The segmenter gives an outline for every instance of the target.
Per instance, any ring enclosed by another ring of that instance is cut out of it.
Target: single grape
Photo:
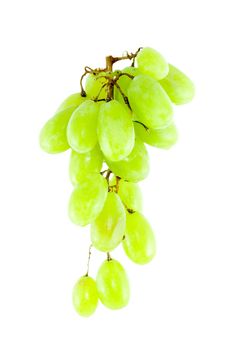
[[[40,146],[45,152],[53,154],[58,153],[65,151],[70,148],[67,139],[67,126],[72,114],[77,107],[73,106],[56,113],[51,119],[49,119],[43,127],[40,133],[40,139],[39,137]]]
[[[128,89],[128,96],[130,105],[132,109],[136,116],[136,119],[144,124],[149,128],[157,129],[158,128],[162,128],[170,124],[172,120],[173,111],[172,104],[169,98],[166,93],[163,89],[160,84],[150,77],[145,75],[137,75],[131,82]]]
[[[178,137],[178,132],[174,124],[175,123],[172,123],[168,126],[164,128],[160,129],[147,129],[142,125],[138,123],[135,123],[134,128],[135,126],[135,132],[138,137],[144,142],[152,146],[153,146],[164,149],[168,149],[172,147],[177,141]]]
[[[146,219],[141,213],[135,212],[136,213],[127,214],[126,221],[126,227],[125,238],[123,241],[123,247],[128,257],[134,262],[140,264],[145,264],[151,261],[155,255],[156,251],[154,234],[150,225]]]
[[[89,97],[93,99],[95,98],[99,95],[98,99],[106,99],[107,96],[106,87],[102,87],[107,83],[107,81],[104,77],[100,77],[107,74],[105,73],[99,73],[97,74],[89,74],[86,80],[85,91]]]
[[[122,265],[118,261],[114,260],[105,261],[101,266],[97,274],[96,283],[97,287],[98,295],[102,303],[107,307],[111,309],[119,309],[124,307],[128,304],[130,296],[130,290],[128,278],[126,273]]]
[[[168,64],[162,55],[158,52],[152,48],[148,47],[146,47],[139,51],[137,55],[136,60],[138,66],[138,70],[143,74],[145,74],[157,80],[161,80],[162,79],[168,74],[169,68]]]
[[[93,174],[95,173],[87,175],[84,179],[78,181],[76,186],[71,195],[69,203],[69,216],[72,222],[78,225],[83,226],[87,225],[95,220],[102,210],[107,196],[108,187],[107,182],[105,178],[99,174]]]
[[[195,93],[195,88],[193,82],[182,72],[177,68],[170,64],[169,67],[169,72],[168,74],[164,79],[159,82],[162,86],[163,88],[166,92],[173,103],[178,105],[183,104],[190,102],[193,98]]]
[[[70,179],[73,185],[77,184],[79,180],[84,178],[90,173],[99,173],[101,170],[103,162],[103,156],[101,151],[98,145],[95,148],[88,152],[84,153],[78,153],[72,150],[71,154],[70,159],[69,169]]]
[[[67,131],[67,137],[70,147],[74,150],[79,153],[83,153],[87,152],[91,150],[96,146],[97,142],[97,122],[99,109],[99,105],[93,101],[87,100],[78,107],[73,114],[68,124]]]
[[[136,138],[134,147],[131,153],[124,159],[118,162],[112,162],[106,159],[105,160],[107,164],[114,174],[128,181],[133,182],[137,182],[142,180],[148,176],[149,170],[149,158],[148,153],[144,144],[140,139]]]
[[[124,95],[127,97],[128,93],[128,87],[132,79],[126,75],[122,75],[117,82],[121,89]],[[125,67],[121,72],[122,73],[126,73],[131,75],[134,76],[138,75],[139,73],[137,68],[130,66],[129,67]],[[114,97],[115,99],[123,104],[125,104],[124,98],[123,97],[119,89],[115,86],[114,89]]]
[[[82,97],[80,93],[74,93],[66,98],[59,106],[57,110],[57,112],[61,111],[69,107],[76,107],[76,108],[82,103],[86,100],[86,97]]]
[[[131,114],[129,108],[122,106],[116,99],[101,105],[99,114],[98,123],[98,127],[97,131],[100,147],[102,151],[107,158],[112,161],[118,161],[124,158],[129,155],[133,148],[134,144],[134,128]]]
[[[91,238],[93,246],[97,249],[101,251],[108,252],[116,248],[122,240],[124,235],[126,222],[126,216],[125,209],[119,197],[116,193],[109,192],[103,208],[101,212],[91,226]]]
[[[122,203],[127,207],[125,208],[131,209],[134,211],[142,211],[142,195],[141,190],[138,184],[122,180],[121,178],[118,183],[118,192],[117,192],[122,201]],[[116,186],[116,177],[114,176],[115,177],[110,180],[110,185]]]
[[[97,307],[98,303],[98,294],[97,290],[96,283],[93,278],[92,278],[88,276],[83,276],[78,280],[73,289],[73,304],[75,309],[78,314],[84,317],[88,317],[92,315],[95,311]]]

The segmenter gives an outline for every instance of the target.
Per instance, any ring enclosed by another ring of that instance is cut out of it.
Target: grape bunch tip
[[[52,118],[47,121],[40,133],[40,146],[47,153],[55,154],[71,149],[69,168],[70,180],[74,187],[69,200],[68,209],[69,217],[74,224],[81,226],[91,225],[91,245],[89,250],[87,272],[78,280],[73,289],[73,305],[79,315],[87,317],[94,313],[100,300],[106,307],[114,310],[122,308],[128,304],[130,296],[130,288],[127,274],[123,266],[109,254],[121,243],[128,258],[136,264],[148,264],[156,255],[156,245],[154,233],[147,219],[142,213],[142,194],[138,183],[147,177],[149,170],[149,158],[147,149],[145,144],[167,150],[176,143],[178,135],[173,116],[173,106],[188,103],[193,99],[195,91],[193,82],[180,70],[167,62],[160,53],[150,47],[146,47],[119,57],[107,56],[105,69],[85,67],[80,80],[80,92],[72,94],[63,101]],[[92,247],[106,254],[106,259],[99,268],[96,279],[89,276],[89,266]],[[130,63],[121,70],[113,70],[114,64],[122,59]]]

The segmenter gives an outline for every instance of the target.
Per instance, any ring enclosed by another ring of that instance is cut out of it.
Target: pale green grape
[[[79,153],[83,153],[87,152],[91,150],[96,146],[97,142],[97,122],[99,109],[99,105],[93,101],[87,100],[78,107],[73,114],[68,124],[67,131],[67,137],[70,147],[74,150]]]
[[[128,89],[128,96],[131,107],[136,116],[137,120],[143,123],[149,128],[162,128],[170,124],[172,119],[173,111],[172,104],[169,98],[166,93],[163,89],[160,84],[150,77],[145,75],[137,75],[131,82]]]
[[[158,147],[159,148],[168,149],[174,145],[177,141],[178,137],[178,132],[174,124],[175,123],[172,123],[168,126],[164,128],[160,129],[145,129],[144,126],[138,123],[135,123],[135,132],[138,137],[144,142],[152,146]]]
[[[89,74],[86,80],[85,91],[89,97],[93,99],[95,98],[99,95],[98,99],[105,99],[107,95],[106,89],[107,88],[102,86],[107,83],[107,80],[103,77],[100,76],[105,75],[107,74],[105,73],[100,73],[98,74]]]
[[[98,123],[98,127],[97,131],[99,143],[102,151],[107,158],[112,161],[118,161],[124,158],[129,155],[133,148],[134,144],[134,128],[133,124],[130,110],[126,107],[121,105],[118,101],[112,99],[112,101],[105,103],[101,105],[99,114]]]
[[[112,162],[106,159],[105,160],[109,167],[114,173],[116,175],[128,181],[133,182],[137,182],[142,180],[148,176],[149,170],[149,158],[148,153],[144,144],[140,139],[136,138],[134,147],[131,153],[124,159],[118,162]]]
[[[195,88],[193,82],[182,72],[177,68],[170,64],[169,67],[169,72],[167,76],[162,80],[159,82],[162,86],[166,92],[173,103],[178,105],[183,104],[190,102],[193,98],[195,93]]]
[[[59,153],[65,151],[70,148],[67,139],[67,126],[72,114],[77,107],[73,106],[61,111],[56,113],[51,119],[49,119],[43,127],[40,133],[40,146],[45,152],[53,154],[54,153]]]
[[[127,214],[126,223],[126,229],[125,238],[123,242],[123,246],[126,253],[129,258],[134,262],[140,264],[145,264],[151,261],[155,255],[156,251],[154,234],[150,225],[146,219],[142,214],[136,212],[131,214]]]
[[[80,226],[84,226],[94,221],[100,213],[102,211],[107,195],[108,186],[105,178],[99,174],[93,174],[95,173],[87,175],[84,179],[78,181],[76,186],[71,195],[69,203],[69,215],[72,222]]]
[[[125,232],[126,216],[125,209],[119,197],[116,193],[109,192],[102,211],[96,219],[91,226],[91,238],[93,246],[98,250],[107,252],[115,249],[122,240]]]
[[[168,73],[169,69],[168,63],[166,61],[162,55],[158,52],[152,48],[148,47],[145,47],[137,54],[136,61],[137,62],[139,71],[143,74],[144,74],[148,75],[157,80],[163,79]]]
[[[79,180],[84,178],[90,173],[99,173],[102,167],[103,160],[103,156],[98,145],[95,148],[88,152],[84,153],[78,153],[72,150],[70,158],[69,171],[71,181],[73,185],[76,185]]]
[[[142,195],[141,190],[138,184],[122,180],[121,178],[118,183],[118,194],[121,199],[123,203],[128,209],[132,209],[134,211],[142,211]],[[116,186],[116,177],[115,177],[110,180],[110,185],[112,185]]]
[[[82,97],[80,93],[74,93],[66,98],[59,106],[57,110],[57,112],[61,111],[69,107],[76,107],[76,108],[82,103],[86,100],[86,97]]]
[[[88,317],[92,315],[95,311],[97,307],[98,303],[98,294],[97,290],[96,283],[91,277],[87,276],[83,276],[78,280],[73,289],[73,304],[75,309],[78,314],[84,317]]]
[[[125,96],[127,97],[128,93],[128,87],[132,79],[129,77],[125,75],[122,75],[117,82]],[[115,85],[114,90],[114,97],[115,99],[123,104],[125,104],[124,98],[118,88]],[[134,67],[130,66],[129,67],[125,67],[122,71],[122,73],[126,73],[132,75],[132,76],[136,76],[138,73],[138,69]]]
[[[118,261],[114,260],[105,261],[101,266],[97,274],[96,283],[97,287],[98,295],[102,303],[107,307],[111,309],[119,309],[124,307],[128,304],[130,296],[130,290],[128,278],[126,273],[123,267]]]

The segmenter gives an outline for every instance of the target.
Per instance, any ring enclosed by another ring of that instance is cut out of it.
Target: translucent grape
[[[118,194],[124,204],[128,209],[132,209],[134,211],[142,211],[142,194],[140,188],[138,184],[122,180],[121,178],[118,183]],[[115,185],[116,187],[116,177],[115,177],[110,181],[110,185]]]
[[[98,95],[99,93],[99,99],[105,99],[107,95],[106,88],[103,87],[103,85],[107,83],[107,80],[103,77],[101,78],[102,75],[106,75],[106,73],[100,73],[95,75],[93,74],[89,74],[86,80],[85,90],[88,96],[91,96],[89,97],[95,99]],[[100,91],[101,89],[101,93]]]
[[[54,153],[59,153],[65,151],[70,148],[67,139],[67,126],[72,114],[77,107],[73,106],[61,111],[56,113],[55,116],[48,120],[41,130],[40,135],[40,146],[45,152],[53,154]]]
[[[156,251],[154,234],[150,225],[146,219],[142,214],[136,212],[132,214],[127,214],[126,223],[126,229],[125,238],[123,242],[123,247],[128,257],[134,262],[140,264],[145,264],[151,261],[155,255]]]
[[[162,128],[170,124],[172,119],[173,111],[172,105],[170,100],[166,93],[163,89],[160,84],[150,77],[145,75],[137,75],[131,82],[128,89],[128,96],[130,105],[138,120],[144,124],[149,128]]]
[[[116,100],[111,101],[103,104],[100,108],[99,116],[98,121],[98,129],[97,131],[99,143],[102,151],[107,158],[112,161],[118,161],[124,158],[129,155],[133,148],[134,144],[134,128],[130,111],[127,107],[123,106]]]
[[[108,187],[107,182],[105,178],[99,174],[88,174],[85,179],[78,181],[76,186],[71,195],[69,203],[69,215],[72,222],[78,225],[83,226],[87,225],[95,220],[102,210],[107,196]]]
[[[97,307],[98,303],[98,295],[97,291],[96,282],[91,277],[87,276],[82,276],[75,285],[73,289],[73,304],[75,309],[78,314],[84,317],[88,317],[92,315],[95,311]]]
[[[126,273],[123,267],[118,261],[114,260],[105,261],[101,266],[97,274],[96,282],[97,286],[98,295],[102,303],[107,307],[111,309],[119,309],[124,307],[128,304],[130,296],[130,290],[128,278]]]
[[[86,97],[82,97],[80,93],[74,93],[66,98],[60,105],[57,110],[57,112],[61,111],[69,107],[76,107],[76,108],[82,103],[86,100]]]
[[[169,69],[169,65],[161,54],[152,48],[148,47],[146,47],[139,51],[137,55],[136,59],[138,66],[139,71],[143,74],[144,74],[148,75],[157,80],[163,79],[168,73]]]
[[[131,78],[125,75],[122,75],[117,82],[125,96],[127,96],[128,92],[128,87],[131,81]],[[138,69],[134,67],[130,66],[131,67],[125,67],[122,71],[122,73],[126,73],[132,75],[132,76],[136,76],[138,73]],[[114,97],[115,99],[123,104],[125,104],[124,98],[123,97],[121,93],[117,87],[114,87]]]
[[[190,102],[193,98],[195,93],[195,88],[193,82],[182,72],[177,68],[170,64],[169,67],[169,72],[167,76],[162,80],[159,82],[162,86],[166,92],[173,103],[178,105],[183,104]]]
[[[83,153],[87,152],[91,150],[96,146],[97,142],[97,121],[99,109],[99,105],[93,101],[87,100],[78,107],[73,114],[68,124],[67,131],[67,136],[69,144],[73,150],[79,153]]]
[[[116,193],[109,192],[106,199],[103,209],[100,214],[92,224],[91,227],[91,238],[93,246],[97,249],[101,251],[107,252],[115,249],[122,240],[124,235],[126,222],[126,216],[125,209],[119,197]]]
[[[88,152],[84,153],[78,153],[72,150],[70,158],[69,171],[71,181],[73,185],[76,185],[79,180],[84,178],[90,173],[99,173],[102,167],[103,160],[103,156],[98,145],[95,148]]]
[[[148,129],[146,130],[141,124],[135,123],[135,132],[138,137],[144,142],[152,146],[158,147],[159,148],[168,149],[172,147],[177,141],[178,137],[178,132],[174,124],[175,123],[172,123],[168,126],[164,128],[160,129]]]
[[[106,159],[106,162],[111,170],[115,173],[114,174],[128,181],[133,182],[137,182],[142,180],[148,176],[149,170],[149,158],[148,153],[144,144],[140,139],[136,138],[134,147],[131,153],[124,159],[118,162],[112,162]]]

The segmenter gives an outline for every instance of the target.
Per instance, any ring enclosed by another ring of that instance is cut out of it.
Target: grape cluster
[[[86,67],[81,79],[81,92],[73,94],[63,101],[52,118],[44,126],[40,134],[40,144],[42,149],[49,153],[58,153],[71,149],[70,163],[69,167],[70,179],[74,187],[69,203],[68,210],[71,221],[81,227],[90,224],[92,246],[107,254],[107,258],[100,267],[95,280],[89,276],[89,262],[87,273],[77,281],[73,291],[73,301],[76,311],[83,316],[90,316],[96,309],[99,299],[107,308],[118,309],[126,306],[129,300],[129,284],[127,275],[121,264],[109,255],[121,242],[126,255],[136,264],[145,264],[151,261],[155,255],[156,247],[154,234],[150,225],[142,212],[142,194],[137,183],[146,178],[149,172],[149,158],[145,144],[165,149],[169,148],[177,142],[177,132],[173,119],[173,104],[179,105],[191,101],[194,95],[194,85],[185,74],[165,60],[163,56],[152,48],[141,48],[135,53],[120,57],[107,56],[105,69],[93,69]],[[131,59],[131,65],[121,70],[113,70],[113,63],[124,59]],[[86,80],[85,89],[83,85],[84,77]]]

